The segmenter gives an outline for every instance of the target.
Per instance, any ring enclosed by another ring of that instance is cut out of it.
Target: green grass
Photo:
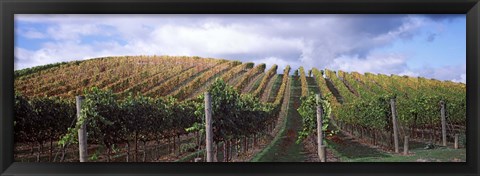
[[[308,86],[308,90],[309,92],[313,92],[315,94],[320,94],[320,90],[314,78],[312,77],[306,77],[307,82]]]
[[[272,156],[278,151],[279,143],[280,145],[280,140],[285,136],[286,120],[284,120],[280,130],[273,140],[272,140],[270,144],[252,158],[251,162],[265,162],[274,157]]]
[[[276,79],[275,82],[274,82],[268,98],[268,102],[272,102],[275,101],[276,94],[277,94],[279,90],[282,83],[283,74],[278,74]]]
[[[305,157],[302,153],[303,148],[303,144],[296,144],[295,142],[298,135],[298,131],[301,127],[301,120],[299,115],[295,107],[294,108],[295,103],[299,103],[299,96],[301,93],[300,81],[290,78],[292,82],[291,83],[291,90],[290,99],[289,99],[287,116],[283,123],[278,135],[274,139],[266,148],[254,157],[251,161],[254,162],[300,162],[304,161]]]
[[[280,140],[284,138],[286,133],[285,131],[287,124],[287,119],[289,118],[286,118],[283,122],[279,131],[277,134],[268,146],[265,147],[262,151],[257,154],[252,158],[251,162],[264,162],[269,161],[278,150],[279,149],[280,141]],[[287,113],[287,117],[289,116],[291,112],[289,110]],[[288,103],[288,108],[290,105],[290,100]]]
[[[203,157],[203,156],[205,152],[205,150],[198,150],[200,151],[194,152],[174,162],[188,162],[192,160],[197,157]]]
[[[259,77],[254,83],[250,91],[251,92],[253,92],[259,87],[262,80],[264,76],[266,76],[265,72],[264,74],[263,72],[261,76],[259,76]]]
[[[389,156],[385,153],[381,152],[376,149],[370,147],[350,140],[344,140],[344,143],[340,144],[336,143],[332,141],[327,141],[327,145],[328,149],[332,150],[336,156],[340,158],[340,160],[344,162],[348,162],[356,159],[367,158],[379,158],[385,157]],[[338,133],[337,136],[341,138],[346,138],[346,136],[341,133]]]
[[[445,162],[460,161],[465,162],[466,156],[466,149],[460,149],[444,148],[446,147],[427,150],[429,149],[418,149],[410,150],[411,154],[405,156],[401,154],[389,154],[383,157],[369,157],[361,158],[351,161],[356,162],[426,162]]]
[[[434,149],[423,149],[427,144],[422,142],[410,141],[409,144],[409,155],[403,155],[403,142],[400,146],[400,153],[396,154],[386,152],[358,142],[347,136],[341,132],[340,132],[335,135],[336,140],[327,140],[327,150],[333,151],[333,154],[339,158],[341,162],[439,162],[466,161],[466,149],[455,149],[439,146]],[[335,125],[330,125],[329,130],[336,130]]]

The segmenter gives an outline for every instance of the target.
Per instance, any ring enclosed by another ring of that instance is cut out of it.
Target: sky
[[[312,68],[351,71],[426,77],[466,83],[466,19],[464,14],[441,15],[383,14],[379,15],[329,14],[235,15],[216,14],[212,15],[163,14],[159,15],[55,15],[15,14],[15,70],[58,62],[78,60],[109,56],[144,55],[195,56],[239,60],[243,62],[266,63],[268,68],[274,64],[279,65],[279,74],[287,64],[295,69],[303,65],[307,70]]]

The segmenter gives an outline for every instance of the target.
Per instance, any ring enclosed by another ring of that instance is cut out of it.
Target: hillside
[[[103,89],[110,89],[116,94],[125,95],[129,92],[136,94],[137,92],[151,96],[157,96],[178,95],[178,88],[183,87],[182,91],[187,94],[181,96],[191,97],[190,94],[198,95],[200,91],[195,88],[204,89],[214,78],[221,77],[234,86],[238,87],[245,92],[254,92],[246,86],[253,86],[255,81],[261,81],[268,83],[273,75],[266,77],[263,81],[259,75],[265,71],[265,66],[259,65],[255,72],[248,72],[253,68],[253,64],[219,59],[192,57],[150,56],[127,56],[123,57],[114,57],[98,58],[82,61],[65,62],[30,68],[15,71],[15,90],[28,97],[43,96],[47,96],[70,97],[82,94],[83,89],[94,86]],[[461,90],[465,91],[465,84],[449,82],[449,81],[444,82],[432,79],[407,77],[394,75],[390,76],[380,74],[378,75],[367,73],[364,75],[353,72],[347,76],[355,76],[355,83],[361,83],[363,88],[368,88],[361,78],[364,77],[369,77],[372,82],[378,85],[377,79],[386,79],[385,82],[395,81],[399,79],[409,86],[419,86],[414,82],[423,81],[429,84],[435,84],[439,87],[454,88],[454,90]],[[236,84],[239,81],[244,81],[244,83]],[[349,86],[350,93],[352,91],[351,86]],[[342,75],[346,72],[339,71]],[[184,86],[190,87],[185,90]],[[259,88],[257,92],[262,91]],[[345,81],[346,86],[349,84]]]
[[[96,160],[106,161],[129,161],[129,155],[112,155],[110,149],[132,151],[131,145],[135,146],[135,162],[140,155],[136,152],[153,152],[147,161],[171,161],[185,157],[201,151],[198,133],[186,129],[202,122],[203,115],[197,113],[202,111],[203,91],[212,90],[214,105],[220,112],[214,121],[221,122],[216,140],[225,152],[246,152],[244,156],[235,157],[229,153],[221,153],[226,155],[225,161],[247,161],[271,142],[273,137],[278,135],[285,136],[275,140],[275,145],[287,143],[289,147],[279,153],[294,151],[295,155],[305,155],[300,149],[311,144],[292,144],[300,134],[306,136],[316,134],[309,131],[314,122],[300,112],[299,107],[305,107],[306,97],[319,93],[329,104],[327,108],[331,108],[331,117],[330,124],[346,135],[358,137],[364,143],[387,150],[392,150],[391,106],[390,101],[395,101],[400,137],[408,136],[412,139],[426,142],[439,143],[441,138],[441,115],[445,114],[447,118],[447,138],[450,143],[456,134],[464,134],[466,123],[466,84],[417,77],[337,71],[314,68],[306,71],[302,66],[291,76],[290,67],[280,68],[276,65],[267,69],[265,64],[256,64],[220,59],[193,57],[154,56],[127,56],[101,58],[54,64],[15,71],[16,111],[16,140],[24,145],[17,147],[17,160],[29,159],[34,152],[33,146],[50,142],[50,149],[59,152],[61,147],[51,145],[65,139],[75,119],[74,99],[78,95],[85,95],[89,103],[87,108],[97,126],[91,141],[94,145],[106,145],[108,149],[106,156]],[[294,159],[309,158],[304,156],[270,156],[272,152],[264,151],[264,155],[270,158]],[[37,161],[41,161],[43,154],[51,162],[53,153],[45,153],[40,146]],[[25,153],[25,147],[32,145],[31,154]],[[161,144],[166,151],[160,154],[157,148]],[[284,74],[277,74],[277,69],[281,69]],[[138,147],[143,140],[143,149]]]

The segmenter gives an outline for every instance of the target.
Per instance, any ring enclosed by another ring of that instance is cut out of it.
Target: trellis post
[[[317,120],[317,144],[318,142],[317,149],[318,155],[320,159],[321,162],[326,162],[326,153],[325,149],[326,149],[325,145],[323,143],[323,129],[322,131],[323,122],[322,115],[323,117],[323,112],[322,108],[320,104],[318,104],[316,108]],[[320,101],[320,95],[318,94],[316,94],[316,102],[319,103]]]
[[[404,153],[403,151],[404,155],[406,155],[408,154],[409,146],[409,136],[405,136],[404,141]]]
[[[396,110],[395,99],[392,99],[390,100],[392,115],[393,130],[394,136],[394,141],[395,153],[399,153],[399,148],[398,133],[398,129],[396,117]]]
[[[213,162],[213,144],[212,123],[212,112],[211,101],[211,97],[209,92],[205,92],[205,115],[206,121],[205,119],[206,125],[206,146],[207,158],[207,162]]]
[[[87,135],[86,126],[86,122],[85,120],[78,130],[78,134],[79,150],[79,158],[80,162],[86,162],[88,161],[87,144]],[[77,117],[77,121],[80,120],[81,108],[84,97],[82,96],[76,96],[76,103]]]
[[[441,107],[441,117],[442,133],[442,142],[443,146],[447,146],[447,142],[446,129],[446,118],[445,107],[445,103],[442,99],[442,101],[440,101]]]
[[[454,148],[457,149],[459,148],[459,134],[455,134],[454,141]]]

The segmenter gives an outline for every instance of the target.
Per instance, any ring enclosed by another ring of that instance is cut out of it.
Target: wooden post
[[[442,99],[442,101],[440,101],[441,107],[441,117],[442,133],[442,141],[443,146],[447,146],[447,142],[446,129],[446,122],[445,107],[445,103]]]
[[[327,158],[326,153],[326,145],[323,145],[320,147],[321,151],[321,155],[323,156],[320,156],[320,162],[326,162]]]
[[[212,118],[211,99],[210,94],[209,92],[205,92],[205,115],[206,121],[205,119],[206,125],[206,144],[207,158],[207,162],[213,162],[213,143],[212,124]]]
[[[455,134],[455,136],[454,140],[455,138],[454,143],[454,148],[457,149],[459,148],[459,134]]]
[[[403,151],[404,155],[407,155],[408,153],[409,143],[408,145],[409,141],[409,136],[405,136],[404,141],[404,153]]]
[[[227,149],[227,142],[225,139],[223,142],[223,152],[222,150],[223,156],[223,162],[227,162],[228,155],[227,152],[228,152]]]
[[[317,111],[316,109],[317,117],[317,140],[318,146],[317,144],[318,155],[321,161],[321,162],[325,162],[326,158],[325,147],[325,145],[323,145],[323,132],[322,128],[323,124],[322,118],[323,114],[321,105],[317,105]],[[317,103],[320,102],[320,96],[318,93],[316,96]]]
[[[390,101],[392,113],[393,130],[394,140],[395,153],[399,153],[399,149],[398,134],[398,129],[396,117],[396,112],[395,99],[391,99]]]
[[[79,150],[79,158],[80,162],[86,162],[88,161],[87,146],[87,136],[86,125],[86,121],[84,121],[84,122],[80,127],[78,130],[78,134]],[[76,96],[76,104],[77,116],[77,120],[81,119],[80,118],[81,110],[81,106],[84,99],[84,97],[82,96]]]

